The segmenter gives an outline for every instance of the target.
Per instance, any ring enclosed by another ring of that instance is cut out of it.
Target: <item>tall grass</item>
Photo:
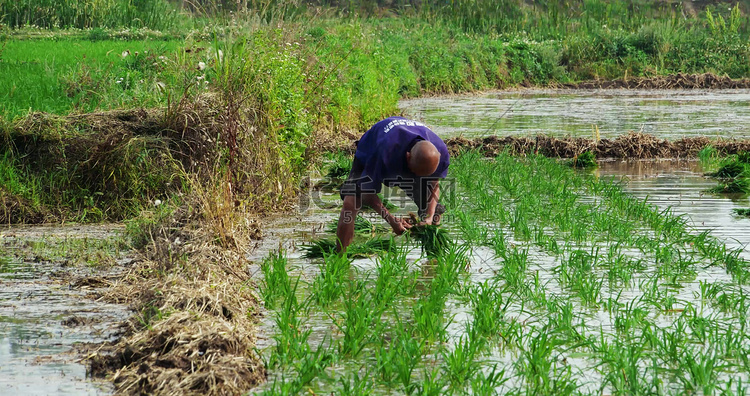
[[[0,2],[0,23],[12,28],[21,27],[29,25],[44,28],[76,28],[80,29],[108,27],[147,27],[153,29],[168,29],[173,27],[179,22],[179,16],[175,5],[166,0],[68,0],[64,1],[44,0],[37,1],[27,0]]]

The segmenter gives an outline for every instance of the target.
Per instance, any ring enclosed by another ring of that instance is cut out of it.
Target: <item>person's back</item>
[[[438,180],[446,177],[449,165],[449,153],[445,144],[438,136],[422,123],[398,117],[391,117],[377,123],[365,133],[358,142],[350,174],[340,191],[343,204],[337,229],[338,248],[341,252],[350,244],[353,237],[355,220],[358,212],[363,204],[371,207],[389,223],[398,236],[411,226],[407,220],[395,217],[384,207],[377,194],[383,185],[398,186],[417,204],[420,215],[425,217],[423,224],[438,224],[445,208],[437,202],[440,194]]]

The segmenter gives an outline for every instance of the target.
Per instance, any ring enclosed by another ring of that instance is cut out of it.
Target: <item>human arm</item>
[[[428,199],[427,206],[425,214],[425,219],[419,224],[424,225],[429,225],[433,224],[433,221],[438,202],[440,195],[440,188],[438,180],[430,180],[428,183]],[[436,219],[435,224],[439,223],[441,219]]]
[[[412,226],[405,220],[392,215],[383,204],[377,194],[363,194],[363,203],[368,206],[369,206],[379,214],[392,228],[396,235],[400,235]]]

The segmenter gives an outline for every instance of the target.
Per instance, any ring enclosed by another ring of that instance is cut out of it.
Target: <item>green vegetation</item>
[[[707,173],[707,175],[718,179],[718,185],[708,192],[719,194],[746,194],[750,193],[750,173],[747,169],[750,167],[749,154],[746,152],[740,152],[736,154],[723,157],[719,157],[718,154],[709,156],[703,155],[700,157],[705,167],[709,168],[718,167],[717,171]]]
[[[54,219],[85,221],[114,220],[133,217],[156,200],[187,192],[188,186],[229,191],[226,202],[237,201],[240,208],[268,209],[282,204],[295,194],[302,172],[320,155],[321,142],[337,138],[342,130],[364,130],[377,120],[397,112],[397,99],[435,93],[453,93],[521,85],[549,85],[583,80],[709,72],[737,78],[750,76],[748,19],[741,7],[696,10],[652,2],[599,1],[545,2],[530,6],[513,1],[457,1],[443,4],[419,2],[403,3],[386,8],[367,1],[339,2],[321,1],[315,7],[295,2],[200,2],[181,8],[162,0],[126,1],[106,1],[1,3],[0,9],[0,71],[2,155],[21,181],[11,187],[1,186],[0,193],[8,205],[3,221],[38,221]],[[106,110],[143,107],[159,111],[133,112],[119,123],[129,131],[112,137],[109,122],[119,118]],[[97,122],[78,113],[104,112]],[[123,167],[113,168],[98,155],[104,155]],[[55,146],[58,151],[36,149],[42,147]],[[216,187],[226,182],[235,188]],[[344,173],[343,162],[336,173]]]
[[[580,168],[587,169],[594,168],[598,167],[598,163],[596,162],[596,158],[595,154],[591,151],[587,150],[573,158],[570,165],[575,168]]]
[[[423,393],[533,394],[744,393],[740,379],[749,373],[744,363],[747,301],[743,287],[750,281],[750,263],[707,232],[696,232],[686,219],[624,193],[619,182],[576,171],[562,163],[542,156],[515,157],[504,153],[491,161],[483,161],[472,151],[452,159],[451,172],[457,179],[459,194],[444,196],[452,217],[450,234],[465,238],[428,258],[413,259],[408,239],[394,238],[395,248],[359,265],[337,255],[323,259],[318,275],[286,296],[294,301],[307,295],[301,328],[338,329],[320,345],[274,368],[264,392],[277,395],[281,386],[296,386],[296,392],[339,393],[366,381],[372,393]],[[317,374],[299,369],[321,354],[331,354]],[[278,360],[278,345],[264,352],[272,362]],[[289,260],[287,267],[294,275],[300,262]],[[294,343],[292,333],[283,342],[284,348]]]

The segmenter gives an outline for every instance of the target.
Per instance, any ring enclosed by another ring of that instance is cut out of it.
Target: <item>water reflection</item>
[[[412,117],[424,121],[442,136],[529,135],[546,134],[556,136],[592,137],[597,126],[601,137],[610,138],[632,131],[642,131],[662,138],[675,139],[687,136],[731,137],[740,138],[750,137],[750,90],[650,90],[646,91],[628,90],[526,90],[514,92],[497,92],[480,95],[452,97],[415,99],[401,102],[399,107]]]

